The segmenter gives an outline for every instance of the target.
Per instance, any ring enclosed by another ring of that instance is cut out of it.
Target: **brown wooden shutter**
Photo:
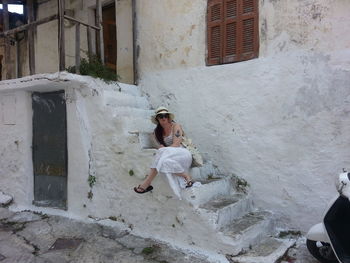
[[[224,19],[223,48],[223,63],[229,63],[233,62],[237,60],[237,33],[238,11],[238,0],[224,0],[224,15],[225,21]]]
[[[240,7],[241,16],[240,23],[240,27],[241,31],[240,36],[241,41],[239,50],[240,56],[239,61],[248,60],[254,58],[258,56],[259,47],[258,34],[258,0],[242,0],[242,4]]]
[[[251,59],[257,57],[259,49],[258,28],[258,0],[208,0],[207,26],[208,56],[207,65],[213,65],[236,62]]]
[[[223,25],[222,23],[223,19],[223,0],[208,0],[207,19],[207,30],[208,52],[208,58],[207,65],[214,65],[221,64],[222,52],[222,47]]]

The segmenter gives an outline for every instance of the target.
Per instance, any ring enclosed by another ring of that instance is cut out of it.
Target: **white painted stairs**
[[[226,176],[219,174],[210,161],[206,161],[203,167],[191,169],[191,174],[193,179],[202,183],[200,187],[191,188],[185,191],[184,199],[193,206],[193,212],[208,222],[221,238],[222,242],[232,247],[231,255],[227,255],[227,261],[236,263],[276,263],[296,241],[292,239],[283,239],[277,238],[278,234],[276,226],[276,220],[272,212],[257,209],[247,188],[240,187],[241,179],[235,176]],[[104,102],[117,125],[121,126],[125,136],[136,137],[140,146],[140,151],[144,151],[151,159],[155,151],[152,147],[149,137],[155,126],[150,122],[150,118],[153,113],[146,97],[143,97],[138,87],[133,85],[119,84],[119,88],[104,91]]]

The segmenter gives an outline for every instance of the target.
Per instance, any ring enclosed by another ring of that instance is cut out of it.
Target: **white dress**
[[[153,162],[150,168],[155,168],[160,174],[164,174],[168,180],[170,186],[174,192],[177,197],[181,200],[181,189],[186,188],[187,183],[183,177],[177,176],[174,174],[183,173],[188,173],[192,162],[192,156],[190,152],[185,148],[181,147],[170,147],[167,145],[171,145],[173,141],[173,135],[171,134],[163,139],[167,147],[163,147],[158,149]]]

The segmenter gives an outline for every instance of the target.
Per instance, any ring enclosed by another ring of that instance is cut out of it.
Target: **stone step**
[[[273,236],[275,229],[275,221],[272,214],[267,211],[254,211],[256,212],[251,212],[238,219],[234,220],[230,224],[223,227],[220,230],[223,236],[223,241],[233,246],[233,254],[237,254],[242,251],[246,250],[257,245],[263,240],[269,236]]]
[[[154,146],[151,143],[149,133],[150,135],[153,131],[155,127],[148,118],[135,117],[135,118],[128,116],[117,116],[119,117],[114,117],[113,122],[114,126],[123,131],[126,133],[139,134],[141,138],[142,136],[142,141],[141,148],[151,148]]]
[[[261,241],[258,245],[251,249],[243,252],[236,256],[232,255],[228,255],[227,258],[231,263],[261,263],[265,262],[272,263],[277,263],[284,255],[288,249],[294,245],[296,241],[293,239],[278,239],[273,237],[269,237]]]
[[[122,83],[118,83],[117,85],[113,85],[113,88],[111,89],[104,90],[104,94],[108,96],[109,93],[118,92],[122,93],[126,93],[135,96],[142,96],[142,93],[139,87],[138,86]]]
[[[140,118],[148,121],[151,122],[150,119],[154,112],[153,110],[136,108],[132,107],[122,106],[114,108],[113,107],[112,113],[112,117],[117,119],[123,117],[132,118],[130,119],[136,118]]]
[[[224,178],[208,180],[197,180],[203,184],[198,187],[193,187],[184,192],[183,199],[192,204],[196,209],[201,205],[206,203],[213,199],[217,198],[221,196],[225,196],[233,194],[235,190],[232,183],[232,179],[229,177]]]
[[[200,206],[198,210],[203,218],[205,218],[213,225],[214,229],[219,229],[230,224],[232,221],[237,219],[243,216],[249,212],[253,210],[253,202],[250,196],[242,193],[236,193],[231,196],[223,196],[210,201]]]
[[[127,93],[115,91],[111,92],[111,91],[105,92],[104,99],[105,105],[113,107],[118,107],[122,106],[138,108],[147,109],[150,107],[149,103],[146,97],[136,96]]]
[[[194,180],[201,181],[217,179],[219,179],[223,178],[222,176],[218,175],[217,174],[216,170],[211,161],[205,160],[203,166],[199,167],[193,167],[191,173],[191,175]]]

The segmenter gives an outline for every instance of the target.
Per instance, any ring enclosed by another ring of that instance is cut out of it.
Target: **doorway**
[[[51,207],[65,209],[67,208],[67,131],[66,108],[65,95],[64,91],[42,93],[36,92],[32,93],[33,122],[33,159],[34,181],[34,199],[33,204],[39,206]]]
[[[113,70],[115,72],[116,72],[117,50],[116,27],[116,16],[115,3],[102,7],[102,18],[103,30],[104,52],[104,59],[106,66]]]

